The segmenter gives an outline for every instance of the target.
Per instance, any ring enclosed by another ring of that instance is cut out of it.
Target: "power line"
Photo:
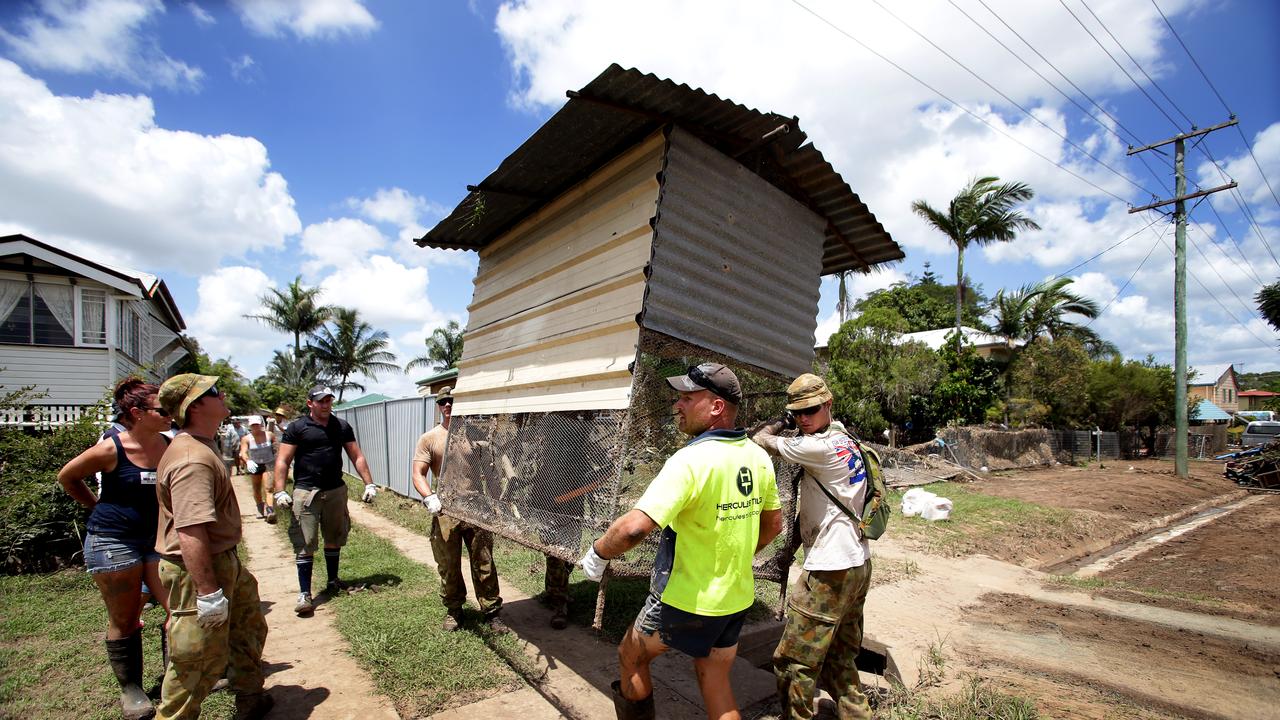
[[[1220,243],[1215,242],[1208,232],[1201,228],[1199,223],[1189,225],[1197,229],[1205,238],[1208,241],[1220,250],[1226,258],[1238,267],[1242,267],[1252,278],[1255,281],[1261,285],[1266,283],[1257,274],[1253,269],[1252,265],[1244,254],[1242,249],[1237,242],[1236,247],[1240,251],[1241,257],[1244,261],[1243,265],[1227,254]],[[1228,233],[1228,237],[1235,241]]]
[[[1258,337],[1246,324],[1240,322],[1222,302],[1198,277],[1192,270],[1188,269],[1188,273],[1200,286],[1222,309],[1232,321],[1239,325],[1257,340],[1261,344],[1265,346],[1270,350],[1276,350],[1274,346]],[[1164,244],[1172,253],[1172,249],[1166,241]],[[1161,241],[1165,240],[1162,236]]]
[[[1089,263],[1123,244],[1147,229],[1164,218],[1164,215],[1156,213],[1156,217],[1146,225],[1098,253],[1064,271],[1057,274],[1049,280],[1054,280],[1066,276],[1075,270]]]
[[[939,90],[824,17],[797,0],[790,1],[797,6],[873,55],[890,65],[933,93],[1001,135],[1017,144],[1033,154],[1102,193],[1111,197],[1122,203],[1129,203],[1126,199],[1098,185],[1043,154]]]
[[[1186,121],[1190,126],[1194,127],[1194,123],[1191,119],[1164,90],[1133,56],[1110,30],[1107,26],[1084,0],[1080,0],[1081,4],[1090,14],[1133,64],[1169,103]]]
[[[1235,116],[1222,95],[1218,90],[1202,67],[1191,52],[1189,48],[1155,1],[1151,1],[1172,35],[1177,41],[1229,115]],[[1280,200],[1252,150],[1252,146],[1241,128],[1237,124],[1237,130],[1247,150],[1276,204],[1280,207]]]
[[[1094,318],[1091,318],[1085,327],[1091,326],[1093,322],[1102,316],[1106,311],[1120,296],[1129,285],[1137,274],[1145,264],[1157,246],[1161,243],[1168,231],[1167,226],[1164,231],[1159,234],[1146,255],[1113,297],[1106,303]]]
[[[1223,284],[1246,310],[1247,314],[1257,315],[1256,309],[1246,303],[1240,297],[1230,283],[1229,284],[1209,259],[1190,235],[1188,235],[1187,239],[1200,256],[1205,263],[1219,278]]]
[[[1088,151],[1042,120],[966,65],[960,61],[911,25],[887,8],[878,0],[870,0],[879,8],[927,43],[944,56],[985,85],[1028,117],[1058,137],[1077,151],[1086,156],[1126,182],[1132,185],[1139,190],[1150,194],[1150,191]]]

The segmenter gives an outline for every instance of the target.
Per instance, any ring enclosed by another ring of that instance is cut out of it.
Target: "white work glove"
[[[377,485],[370,483],[365,485],[364,491],[361,497],[362,501],[368,503],[372,502],[377,493]]]
[[[249,461],[246,466],[247,473],[252,475],[260,472],[257,462]]]
[[[274,498],[276,506],[287,507],[291,507],[293,503],[291,495],[286,491],[282,490],[274,494]]]
[[[225,597],[223,591],[220,587],[215,592],[197,597],[197,623],[200,627],[207,628],[219,626],[227,621],[229,616],[229,602]]]
[[[599,582],[602,578],[609,561],[599,556],[594,549],[594,543],[589,548],[586,554],[581,558],[580,563],[587,578],[591,580]]]
[[[437,494],[433,493],[422,499],[422,503],[431,514],[438,515],[442,509],[442,504]]]

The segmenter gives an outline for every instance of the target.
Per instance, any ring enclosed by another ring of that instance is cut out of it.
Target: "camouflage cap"
[[[180,426],[185,425],[185,413],[191,404],[216,384],[220,378],[216,376],[209,376],[189,373],[174,376],[165,381],[160,387],[157,398],[160,404]]]
[[[810,373],[805,373],[795,379],[787,388],[787,410],[799,410],[819,405],[834,399],[823,378]]]
[[[452,403],[453,401],[452,386],[446,386],[437,392],[435,401],[437,405],[443,404],[447,402]]]

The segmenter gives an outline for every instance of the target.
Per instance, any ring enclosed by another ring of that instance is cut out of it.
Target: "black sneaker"
[[[347,583],[340,580],[335,579],[329,581],[325,588],[325,593],[331,597],[336,595],[343,594],[348,587]]]

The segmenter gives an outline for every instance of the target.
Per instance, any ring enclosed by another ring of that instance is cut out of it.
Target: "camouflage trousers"
[[[546,555],[546,566],[544,582],[545,597],[548,604],[554,607],[568,604],[569,599],[568,588],[572,571],[575,564],[550,555]]]
[[[786,627],[773,657],[782,708],[782,718],[812,718],[815,692],[820,682],[837,702],[838,717],[842,720],[869,720],[872,714],[860,683],[855,662],[861,647],[863,628],[863,609],[871,578],[871,563],[869,558],[862,566],[836,571],[803,571],[789,594]]]
[[[212,556],[214,576],[229,602],[229,620],[218,627],[204,628],[198,626],[196,604],[198,593],[194,581],[183,564],[162,558],[159,563],[159,576],[168,593],[172,612],[168,630],[170,662],[165,674],[156,716],[158,720],[199,718],[202,703],[214,685],[225,673],[232,691],[237,695],[261,693],[263,686],[262,652],[267,634],[267,625],[262,613],[256,579],[240,562],[234,548]]]
[[[467,548],[473,587],[480,610],[487,618],[496,615],[502,606],[498,577],[492,554],[493,537],[492,533],[441,513],[433,519],[431,534],[431,544],[441,581],[440,595],[445,608],[451,612],[459,612],[466,598],[466,589],[461,569],[463,543]]]

